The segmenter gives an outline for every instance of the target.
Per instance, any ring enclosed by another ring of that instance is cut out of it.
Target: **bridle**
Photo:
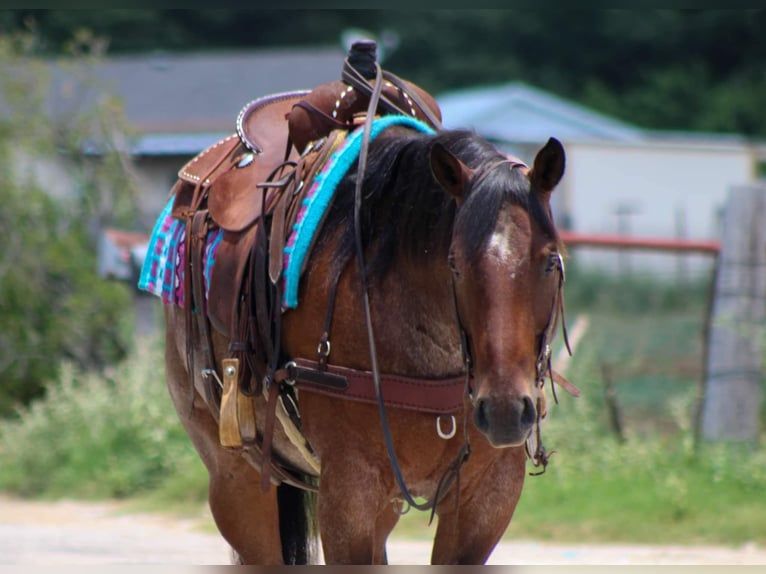
[[[559,376],[559,383],[564,383],[560,376],[555,374],[552,368],[552,353],[551,342],[560,316],[564,343],[566,348],[571,357],[572,351],[567,332],[563,292],[566,274],[563,258],[560,252],[556,252],[556,269],[558,279],[558,284],[556,288],[548,321],[540,338],[538,353],[535,365],[536,372],[535,377],[536,385],[540,390],[544,389],[546,376],[550,379],[551,389],[555,404],[559,404],[554,383],[555,378]],[[541,422],[543,417],[544,405],[542,395],[538,395],[536,409],[537,415],[532,436],[525,441],[525,449],[528,457],[536,468],[542,466],[542,470],[531,475],[539,475],[545,472],[550,457],[555,451],[547,452],[541,441]]]
[[[572,385],[552,369],[552,350],[551,343],[560,317],[565,348],[571,356],[572,352],[567,332],[563,292],[565,280],[565,267],[562,254],[557,251],[555,269],[558,280],[551,306],[551,310],[545,327],[539,338],[537,355],[535,363],[535,385],[540,391],[544,389],[546,376],[550,381],[554,403],[559,404],[554,382],[563,385],[571,394],[577,392]],[[542,471],[530,474],[536,476],[544,473],[550,457],[555,451],[547,452],[541,441],[541,423],[544,416],[545,406],[543,395],[539,395],[536,404],[536,419],[532,433],[525,443],[525,450],[534,467],[542,467]],[[471,385],[474,363],[469,336],[459,311],[454,272],[451,278],[454,310],[460,338],[464,369],[466,376],[466,395],[474,402]]]

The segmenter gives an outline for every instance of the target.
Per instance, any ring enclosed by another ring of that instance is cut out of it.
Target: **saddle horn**
[[[327,135],[334,129],[352,130],[356,125],[355,119],[366,112],[369,103],[377,68],[377,43],[373,40],[358,40],[352,45],[344,62],[340,80],[320,85],[295,104],[288,116],[290,137],[297,151],[302,154],[309,142],[317,140]],[[421,88],[388,72],[383,72],[385,81],[376,112],[381,115],[396,114],[412,116],[430,123],[436,129],[441,128],[441,113],[435,99]]]

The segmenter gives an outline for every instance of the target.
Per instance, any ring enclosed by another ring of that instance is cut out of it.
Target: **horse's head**
[[[552,138],[537,154],[531,170],[518,162],[487,154],[480,160],[452,152],[438,142],[431,147],[431,169],[437,181],[458,202],[450,252],[459,320],[465,334],[474,374],[472,393],[475,424],[494,446],[518,446],[528,438],[539,418],[545,414],[545,399],[542,378],[548,365],[549,341],[555,321],[562,276],[560,245],[550,211],[550,194],[563,176],[565,161],[563,146]]]

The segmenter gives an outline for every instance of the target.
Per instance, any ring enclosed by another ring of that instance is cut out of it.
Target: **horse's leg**
[[[324,556],[326,564],[382,564],[384,559],[383,554],[376,556],[376,524],[380,506],[377,474],[365,465],[359,465],[360,457],[355,464],[345,467],[341,465],[335,473],[332,464],[324,460],[318,502],[318,514]]]
[[[166,347],[166,374],[170,393],[182,424],[206,467],[209,475],[209,503],[214,520],[224,539],[228,542],[244,564],[282,564],[282,555],[279,531],[276,489],[273,485],[266,494],[261,491],[259,473],[237,453],[225,449],[220,446],[217,426],[201,396],[196,394],[192,408],[191,393],[197,392],[191,388],[190,377],[171,326],[173,322],[168,318],[169,329]]]
[[[260,477],[253,467],[239,457],[237,461],[225,461],[219,459],[216,471],[210,473],[209,497],[210,507],[217,526],[222,535],[237,553],[241,564],[283,564],[279,532],[276,488],[272,485],[267,493],[263,493],[260,487]]]
[[[451,492],[438,506],[439,520],[431,560],[432,564],[484,564],[507,528],[521,494],[525,473],[525,453],[523,447],[495,450],[495,461],[485,466],[470,465],[479,461],[471,460],[462,471],[465,476],[461,476],[461,489],[458,509],[455,505],[455,491]]]
[[[388,560],[386,548],[386,542],[388,537],[398,522],[399,516],[394,510],[393,506],[390,504],[384,506],[379,514],[375,525],[373,562],[377,564],[388,564]]]

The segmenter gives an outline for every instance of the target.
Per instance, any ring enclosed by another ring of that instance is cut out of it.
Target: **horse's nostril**
[[[529,396],[524,396],[522,400],[523,405],[520,420],[522,426],[529,426],[533,425],[536,419],[536,411],[535,406],[532,400]]]
[[[485,433],[489,431],[489,420],[487,410],[487,401],[483,399],[479,399],[474,410],[474,421],[477,427],[480,431]]]

